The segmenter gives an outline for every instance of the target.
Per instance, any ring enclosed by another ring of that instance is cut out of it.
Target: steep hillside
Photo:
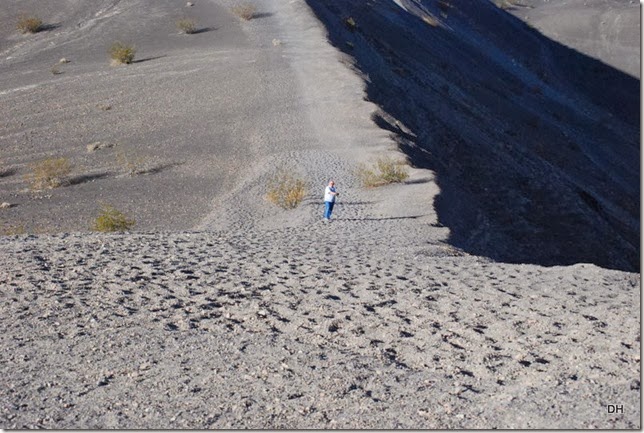
[[[374,0],[363,4],[347,0],[307,1],[327,27],[332,43],[355,58],[355,67],[367,78],[368,99],[382,107],[382,116],[376,118],[382,127],[390,129],[416,166],[434,169],[441,192],[434,202],[440,222],[451,229],[451,242],[470,252],[509,262],[527,262],[548,265],[588,262],[607,267],[633,270],[639,268],[639,80],[551,40],[493,3],[485,1]]]

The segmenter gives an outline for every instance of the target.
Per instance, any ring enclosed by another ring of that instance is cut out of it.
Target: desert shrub
[[[72,170],[72,166],[67,158],[62,157],[58,158],[48,158],[30,165],[30,171],[25,178],[30,184],[32,190],[52,189],[61,186],[67,179]]]
[[[27,233],[23,224],[13,224],[3,223],[0,227],[0,236],[8,236],[21,235]]]
[[[246,4],[242,5],[236,6],[232,8],[232,12],[239,17],[247,21],[251,20],[255,17],[256,9],[253,5]]]
[[[393,183],[399,183],[405,181],[409,176],[407,168],[404,164],[404,162],[388,157],[382,157],[377,159],[373,168],[370,168],[363,165],[359,166],[356,171],[356,175],[365,187],[375,187]]]
[[[29,33],[36,33],[43,29],[43,22],[40,18],[33,16],[21,16],[18,20],[17,24],[17,28],[20,32],[24,34]]]
[[[123,213],[112,206],[107,204],[102,204],[99,214],[94,221],[91,227],[92,231],[105,232],[112,232],[127,231],[135,225],[135,220],[129,218]]]
[[[133,62],[136,51],[135,47],[132,45],[125,44],[121,42],[116,42],[111,45],[109,51],[110,57],[114,63],[119,64],[129,64]]]
[[[344,23],[348,30],[353,31],[355,31],[357,27],[357,25],[355,21],[352,17],[347,17],[346,19],[345,17]]]
[[[302,179],[291,174],[282,168],[273,179],[269,181],[268,187],[267,198],[270,202],[285,209],[294,209],[300,204],[306,195],[307,191],[306,182]]]
[[[148,168],[148,160],[143,156],[137,155],[133,152],[129,150],[125,149],[120,149],[115,152],[117,162],[128,175],[132,176],[144,173]]]
[[[187,34],[191,34],[195,33],[197,29],[197,25],[195,21],[193,19],[187,18],[183,18],[179,20],[178,20],[176,24],[180,32]]]

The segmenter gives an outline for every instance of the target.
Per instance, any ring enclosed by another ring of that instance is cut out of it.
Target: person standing
[[[335,187],[335,183],[332,179],[328,185],[325,189],[324,198],[325,205],[324,220],[326,221],[330,221],[331,216],[336,198],[339,194]]]

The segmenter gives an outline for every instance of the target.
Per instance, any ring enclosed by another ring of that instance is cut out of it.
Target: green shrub
[[[30,184],[32,190],[39,190],[56,188],[62,185],[67,179],[72,169],[71,163],[64,157],[58,158],[50,158],[31,164],[30,167],[31,171],[26,175],[26,179]]]
[[[388,157],[382,157],[377,159],[373,168],[369,168],[363,165],[359,166],[356,171],[356,175],[365,187],[375,187],[393,183],[399,183],[405,181],[409,176],[407,168],[404,162]]]
[[[255,17],[256,9],[254,5],[244,4],[246,5],[241,5],[231,8],[232,12],[239,17],[247,21],[251,20]]]
[[[306,182],[302,179],[291,174],[284,169],[279,171],[275,177],[269,183],[267,195],[267,199],[274,204],[285,209],[294,209],[300,204],[305,197],[307,192]]]
[[[43,29],[43,22],[41,19],[34,16],[21,16],[18,21],[17,28],[20,32],[24,34],[29,33],[36,33]]]
[[[110,56],[113,63],[118,64],[129,64],[133,62],[135,56],[136,50],[134,46],[132,45],[125,44],[121,42],[116,42],[112,44],[109,50]]]
[[[180,32],[187,34],[191,34],[195,33],[197,29],[197,25],[195,21],[189,18],[183,18],[179,20],[178,20],[176,24]]]
[[[114,232],[127,231],[135,225],[135,219],[130,219],[124,214],[112,206],[107,204],[102,204],[100,213],[96,219],[95,219],[91,229],[98,232]]]

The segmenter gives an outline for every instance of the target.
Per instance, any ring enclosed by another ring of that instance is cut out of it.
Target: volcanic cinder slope
[[[640,340],[638,79],[543,36],[507,11],[485,1],[262,1],[253,20],[242,22],[229,9],[239,2],[223,0],[177,0],[11,1],[0,8],[0,149],[3,164],[0,199],[14,205],[0,214],[2,221],[56,234],[5,236],[0,244],[0,428],[640,428]],[[357,165],[382,155],[408,158],[412,166],[407,183],[363,189],[353,173]],[[70,185],[44,192],[29,192],[23,179],[30,162],[61,154],[76,165]],[[266,184],[283,166],[305,178],[313,188],[300,207],[288,212],[265,201]],[[109,235],[85,233],[100,199],[137,218],[136,233]],[[332,176],[342,192],[332,223],[321,222],[320,190]],[[136,44],[138,63],[110,67],[105,50],[117,39]],[[41,15],[48,27],[35,35],[20,35],[11,29],[21,11]],[[117,151],[145,158],[145,173],[129,177],[118,164]],[[197,35],[178,35],[174,22],[185,15],[200,22]],[[114,146],[87,153],[86,145],[98,142]],[[69,59],[55,75],[49,70],[62,57]],[[609,414],[608,405],[621,405],[623,412]]]

